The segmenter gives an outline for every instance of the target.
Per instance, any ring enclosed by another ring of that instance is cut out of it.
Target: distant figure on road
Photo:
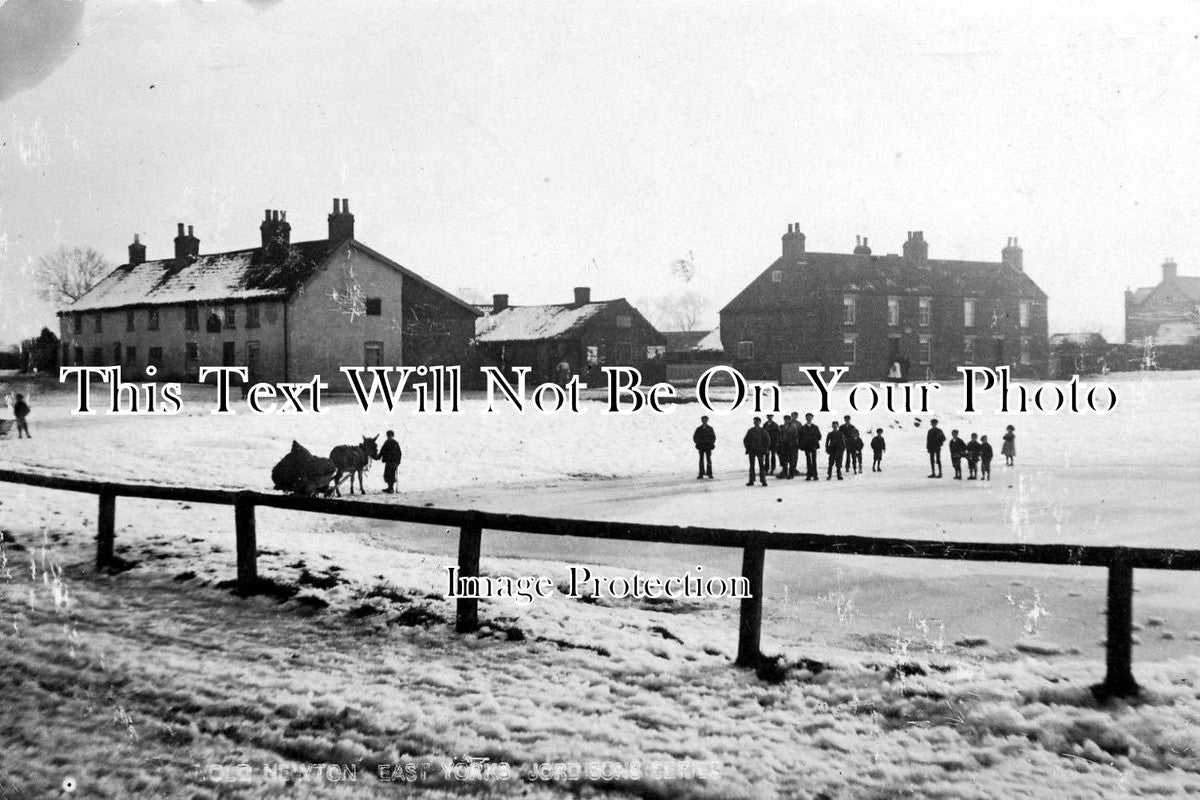
[[[1006,466],[1013,466],[1015,455],[1015,437],[1014,426],[1008,424],[1003,440],[1001,454],[1005,456],[1006,462]]]
[[[780,431],[780,425],[774,421],[773,414],[766,414],[766,421],[762,427],[767,433],[770,439],[770,448],[768,458],[768,471],[773,475],[776,473]]]
[[[879,428],[871,441],[870,445],[873,452],[873,457],[872,472],[881,472],[882,468],[881,464],[883,455],[886,449],[886,443],[883,436],[883,429]]]
[[[402,451],[393,431],[389,429],[386,433],[386,438],[380,450],[380,458],[384,465],[384,479],[386,484],[385,493],[395,493],[395,486],[397,479],[397,471],[402,459]]]
[[[980,457],[981,446],[976,433],[970,433],[970,440],[966,445],[966,455],[969,473],[968,480],[978,480],[978,464]]]
[[[991,463],[994,452],[992,446],[988,441],[987,435],[981,436],[980,451],[980,479],[990,481],[991,473]]]
[[[756,463],[758,467],[758,476],[762,486],[766,486],[767,460],[770,447],[770,438],[767,432],[761,425],[761,417],[754,417],[752,426],[745,435],[743,442],[749,462],[749,479],[746,486],[754,486]]]
[[[708,423],[709,417],[701,416],[701,423],[694,432],[693,441],[699,456],[699,466],[697,479],[713,478],[711,457],[715,444],[715,431]]]
[[[836,467],[838,481],[843,480],[842,471],[842,458],[845,451],[845,443],[843,435],[839,428],[838,422],[834,421],[830,431],[826,436],[825,443],[825,450],[827,454],[827,480],[831,480],[833,472]]]
[[[13,412],[16,419],[16,425],[18,433],[18,439],[23,438],[32,438],[27,425],[27,417],[30,412],[30,407],[26,402],[23,394],[16,394]]]
[[[853,471],[853,448],[852,444],[853,440],[859,436],[857,428],[852,424],[850,415],[845,415],[843,423],[840,428],[846,447],[844,468],[848,471]]]
[[[951,459],[954,472],[954,480],[962,480],[962,460],[966,453],[966,444],[959,436],[958,430],[952,430],[949,445],[949,454]]]
[[[938,426],[938,421],[933,419],[927,435],[926,447],[929,455],[931,470],[929,478],[942,478],[941,448],[945,442],[945,434]]]
[[[799,429],[799,447],[804,451],[806,460],[806,481],[819,481],[818,453],[821,447],[822,437],[819,427],[813,423],[813,413],[806,413],[805,417],[806,421]]]

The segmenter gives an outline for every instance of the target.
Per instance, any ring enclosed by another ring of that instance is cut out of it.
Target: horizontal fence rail
[[[1133,569],[1200,571],[1200,550],[1137,547],[952,541],[734,529],[574,519],[392,504],[358,500],[305,497],[272,493],[106,482],[0,470],[0,482],[99,495],[97,568],[107,567],[113,560],[116,496],[234,506],[239,588],[250,592],[258,581],[255,507],[459,528],[459,576],[478,577],[482,530],[743,549],[743,575],[750,585],[752,598],[742,599],[737,665],[756,666],[760,659],[764,554],[769,550],[863,556],[1097,567],[1108,568],[1107,672],[1105,682],[1094,689],[1099,697],[1135,695],[1138,687],[1131,674]],[[465,633],[478,629],[478,600],[459,598],[456,629]]]

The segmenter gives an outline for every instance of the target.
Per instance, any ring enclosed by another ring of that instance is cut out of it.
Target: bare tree
[[[38,297],[58,308],[69,304],[85,294],[112,270],[112,266],[100,253],[89,247],[61,247],[41,257],[33,267],[33,275]]]
[[[650,315],[656,326],[662,330],[679,331],[694,331],[701,323],[710,305],[708,298],[696,291],[686,290],[678,293],[669,294],[650,300]]]

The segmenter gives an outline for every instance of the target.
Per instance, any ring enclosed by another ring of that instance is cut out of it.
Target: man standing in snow
[[[780,430],[779,446],[780,450],[781,471],[778,477],[782,479],[791,479],[795,477],[798,457],[798,442],[799,428],[794,412],[792,415],[788,415]]]
[[[821,436],[819,427],[813,423],[813,413],[806,413],[805,417],[806,421],[800,428],[799,437],[799,446],[805,452],[806,464],[806,481],[819,481],[819,471],[817,459],[817,455],[821,445]]]
[[[756,462],[758,466],[758,475],[762,486],[766,486],[767,456],[770,446],[770,437],[761,425],[761,417],[754,417],[752,426],[745,435],[743,443],[749,462],[749,478],[747,486],[753,486],[755,481],[755,474]]]
[[[938,421],[933,419],[927,435],[926,445],[931,467],[929,478],[942,478],[941,449],[945,442],[945,434],[938,426]]]
[[[701,423],[694,432],[693,441],[699,456],[699,467],[697,479],[712,478],[712,466],[711,455],[715,445],[715,431],[708,423],[709,417],[701,416]]]
[[[770,445],[768,457],[768,471],[773,475],[777,468],[777,459],[779,443],[780,425],[773,420],[773,414],[767,414],[767,418],[762,427],[767,433],[770,439]]]
[[[839,429],[839,425],[835,420],[825,440],[825,450],[827,454],[827,480],[831,480],[834,469],[836,468],[838,481],[843,480],[842,471],[842,458],[846,449],[843,435]]]
[[[386,434],[386,439],[381,448],[379,454],[380,459],[384,464],[384,478],[386,485],[385,493],[395,493],[395,484],[397,480],[397,471],[402,458],[402,453],[400,445],[394,437],[394,431],[388,430]]]

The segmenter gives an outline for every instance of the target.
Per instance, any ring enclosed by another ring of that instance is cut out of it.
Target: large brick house
[[[721,311],[720,331],[726,358],[748,377],[795,382],[797,365],[847,366],[849,380],[881,380],[896,362],[908,367],[904,379],[951,378],[959,365],[1012,366],[1014,376],[1044,376],[1048,367],[1047,296],[1023,270],[1023,251],[1011,237],[997,262],[930,259],[923,231],[910,231],[901,254],[875,255],[862,237],[852,253],[822,253],[806,251],[805,236],[795,224],[782,238],[782,254]]]
[[[318,373],[336,389],[344,388],[341,366],[460,365],[474,362],[471,344],[477,313],[472,306],[356,240],[348,200],[335,200],[325,239],[292,243],[285,212],[268,210],[260,226],[261,242],[257,247],[215,254],[202,254],[192,227],[179,224],[173,257],[146,261],[146,247],[137,235],[129,248],[129,259],[60,314],[63,365],[120,365],[129,378],[143,377],[148,364],[157,367],[157,379],[196,380],[200,366],[245,365],[255,381],[305,381]]]
[[[661,380],[665,375],[666,340],[643,315],[624,298],[592,302],[588,287],[576,287],[572,303],[524,306],[510,306],[506,294],[495,294],[492,307],[476,323],[476,343],[481,363],[500,367],[505,370],[515,367],[530,367],[530,379],[538,381],[560,380],[569,375],[580,375],[588,386],[601,382],[600,366],[630,366],[638,368],[647,380]]]
[[[1171,258],[1162,263],[1162,277],[1158,285],[1131,290],[1127,289],[1125,295],[1125,342],[1142,346],[1151,338],[1156,345],[1189,344],[1200,337],[1200,277],[1179,276],[1177,264]]]

